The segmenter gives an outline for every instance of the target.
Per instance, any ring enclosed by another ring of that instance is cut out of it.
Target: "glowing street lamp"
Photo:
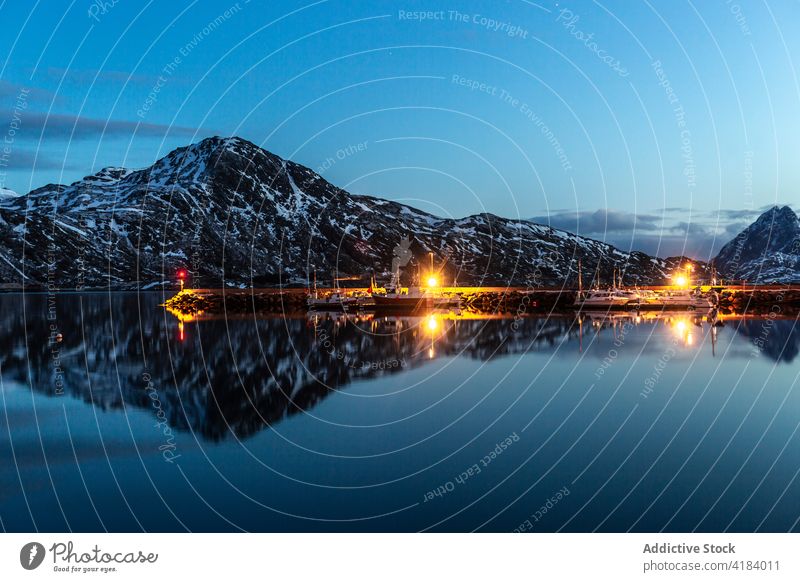
[[[683,288],[688,287],[691,281],[691,273],[694,267],[692,264],[687,262],[683,267],[682,271],[680,270],[673,275],[673,279],[676,286]]]
[[[436,277],[432,275],[427,279],[427,283],[428,287],[437,287],[438,285],[438,281]]]

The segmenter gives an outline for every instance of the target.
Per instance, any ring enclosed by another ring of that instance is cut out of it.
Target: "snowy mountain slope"
[[[625,253],[607,244],[526,221],[516,221],[485,214],[447,220],[401,204],[368,196],[355,196],[337,188],[306,167],[282,159],[242,139],[214,137],[174,151],[144,170],[107,168],[70,185],[48,185],[19,197],[0,201],[0,280],[5,286],[117,288],[150,287],[174,282],[176,269],[185,268],[192,272],[192,286],[305,284],[315,269],[324,281],[334,269],[341,275],[365,275],[372,269],[384,277],[390,269],[393,249],[405,235],[412,240],[411,250],[424,269],[429,251],[433,251],[439,264],[446,257],[445,281],[456,278],[460,284],[555,286],[574,282],[578,259],[582,260],[585,282],[595,277],[610,282],[614,268],[624,273],[626,283],[662,283],[681,259],[659,259],[637,252]],[[416,260],[407,267],[406,278],[416,272]]]
[[[781,208],[776,206],[763,213],[759,218],[723,247],[713,261],[722,276],[729,279],[744,280],[755,283],[786,283],[800,281],[800,222],[794,211],[788,205]]]

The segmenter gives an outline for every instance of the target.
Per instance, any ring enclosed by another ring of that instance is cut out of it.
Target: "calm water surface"
[[[724,531],[797,531],[800,517],[800,393],[798,387],[800,331],[795,320],[726,318],[712,322],[702,314],[636,317],[595,315],[480,319],[447,316],[371,318],[244,317],[182,322],[158,306],[163,297],[153,294],[1,295],[0,412],[0,525],[7,531],[420,531]]]

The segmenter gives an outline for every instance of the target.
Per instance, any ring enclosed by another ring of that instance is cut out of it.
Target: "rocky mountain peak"
[[[798,281],[800,277],[797,269],[800,258],[800,222],[795,212],[788,206],[774,206],[763,213],[752,223],[722,248],[713,262],[724,278],[766,283]]]

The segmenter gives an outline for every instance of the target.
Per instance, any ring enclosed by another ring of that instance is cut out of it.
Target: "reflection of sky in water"
[[[564,486],[571,491],[533,530],[603,531],[775,530],[797,529],[800,495],[796,376],[798,335],[793,321],[723,319],[714,329],[705,316],[673,315],[652,321],[627,317],[526,319],[387,318],[335,323],[337,318],[185,322],[181,341],[177,321],[157,307],[158,297],[95,295],[58,297],[59,356],[65,379],[65,396],[53,396],[45,296],[29,297],[23,310],[19,296],[3,296],[2,401],[5,413],[0,416],[0,516],[6,529],[246,530],[513,530]],[[454,480],[515,432],[520,438],[461,485]],[[426,493],[452,481],[453,490],[426,502]],[[169,434],[158,423],[152,392],[168,422]],[[171,464],[161,455],[166,447],[177,455]],[[143,373],[149,372],[154,391],[148,392]]]

